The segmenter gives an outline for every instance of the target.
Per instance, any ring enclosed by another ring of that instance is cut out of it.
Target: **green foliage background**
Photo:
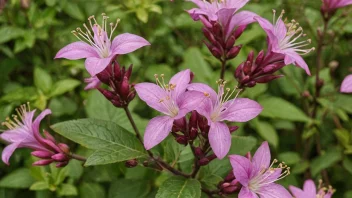
[[[195,73],[195,80],[214,85],[219,76],[220,66],[202,43],[201,24],[193,21],[184,10],[194,5],[178,0],[174,2],[155,0],[91,0],[87,1],[67,0],[9,0],[3,5],[0,15],[0,121],[12,114],[15,107],[27,101],[31,102],[31,106],[39,109],[52,108],[53,114],[43,125],[47,128],[54,123],[86,117],[113,121],[128,130],[133,131],[122,111],[114,108],[96,91],[84,91],[83,79],[88,76],[82,60],[74,61],[53,59],[58,50],[77,39],[70,32],[77,27],[81,27],[90,15],[99,15],[104,12],[113,20],[120,18],[121,22],[117,29],[118,33],[128,32],[140,35],[147,39],[152,45],[120,58],[120,62],[124,65],[134,64],[133,82],[153,81],[155,73],[164,73],[167,79],[180,69],[189,68]],[[291,65],[282,70],[286,77],[265,85],[259,85],[252,89],[248,89],[243,96],[257,100],[265,109],[259,117],[245,125],[241,125],[233,139],[231,153],[244,154],[249,150],[254,150],[265,139],[271,144],[272,155],[291,166],[292,174],[280,182],[301,187],[305,177],[312,176],[316,181],[321,178],[320,171],[327,168],[331,184],[337,189],[335,197],[352,198],[352,136],[351,132],[352,96],[336,94],[343,77],[351,72],[352,38],[352,19],[351,8],[345,8],[338,12],[329,31],[329,42],[324,51],[324,68],[320,74],[325,82],[319,102],[321,106],[316,120],[311,120],[303,111],[310,106],[300,95],[306,90],[314,92],[314,76],[307,77],[302,70]],[[59,169],[52,167],[39,168],[30,166],[34,159],[30,157],[29,150],[19,148],[12,157],[9,167],[0,162],[0,198],[35,197],[39,198],[68,196],[84,198],[119,197],[154,197],[160,185],[169,178],[169,174],[156,172],[141,166],[131,169],[124,168],[124,163],[120,163],[83,168],[80,162],[72,160],[67,168]],[[255,12],[268,19],[272,19],[272,9],[280,10],[285,9],[287,18],[299,21],[307,34],[313,41],[312,45],[316,46],[316,29],[322,26],[320,14],[320,0],[252,0],[244,9]],[[245,45],[238,57],[230,63],[231,67],[226,74],[226,79],[233,83],[232,71],[243,61],[250,50],[257,52],[266,48],[265,33],[255,24],[249,27],[237,43]],[[179,146],[171,138],[157,148],[164,158],[186,171],[191,167],[192,157],[190,149]],[[200,175],[202,184],[213,188],[230,169],[228,161],[213,161],[209,166],[201,169]],[[149,119],[158,114],[136,99],[131,105],[139,127],[143,131]],[[309,141],[318,131],[310,126],[315,122],[319,127],[323,154],[319,157]],[[87,155],[92,152],[69,141],[55,133],[60,141],[69,143],[72,148],[82,155]],[[313,74],[315,73],[315,52],[306,56],[306,60]],[[309,158],[303,158],[303,151],[309,149]],[[194,186],[199,185],[196,181],[192,181]]]

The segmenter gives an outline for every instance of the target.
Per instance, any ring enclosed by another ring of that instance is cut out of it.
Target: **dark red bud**
[[[319,79],[316,85],[318,88],[319,89],[323,87],[324,85],[324,80],[323,79]]]
[[[30,155],[32,155],[39,158],[46,159],[51,159],[51,157],[53,154],[52,152],[46,151],[34,151],[30,153],[32,154]]]
[[[70,161],[66,161],[62,162],[58,162],[56,165],[57,168],[61,168],[67,166],[69,162]]]
[[[234,179],[235,180],[232,180],[230,184],[233,185],[238,185],[239,184],[238,180]]]
[[[37,161],[32,164],[34,166],[43,166],[51,164],[53,161],[52,159],[45,159]]]
[[[241,80],[243,76],[243,71],[244,63],[241,63],[236,69],[235,74],[236,75],[234,75],[236,79]]]
[[[234,34],[236,39],[237,39],[241,36],[245,29],[246,29],[247,25],[241,25],[243,26],[239,26],[235,31]]]
[[[207,156],[207,158],[210,162],[211,161],[217,158],[215,154],[211,154],[213,155]]]
[[[190,72],[190,82],[191,84],[194,78],[194,73],[192,72]]]
[[[191,128],[190,132],[189,133],[190,139],[192,140],[196,139],[196,138],[198,134],[198,129],[196,128]]]
[[[110,79],[111,75],[108,71],[109,68],[106,69],[98,74],[97,75],[98,79],[103,83],[107,85],[110,85]]]
[[[113,64],[114,78],[119,81],[121,80],[122,73],[121,68],[118,62],[114,61]]]
[[[255,63],[256,65],[260,65],[262,62],[264,58],[264,54],[265,55],[263,50],[261,50],[258,54],[257,59],[256,57]]]
[[[125,78],[126,76],[128,80],[129,80],[132,74],[133,66],[133,64],[131,64],[125,74]]]
[[[197,128],[197,113],[196,111],[192,111],[191,114],[190,118],[189,119],[189,126],[190,130],[192,128]]]
[[[70,149],[68,145],[67,144],[59,143],[57,146],[59,147],[61,151],[67,154],[71,153],[70,152]]]
[[[124,104],[119,100],[112,100],[110,101],[115,107],[119,107],[119,108],[124,106]]]
[[[116,94],[115,94],[111,91],[104,89],[100,88],[96,88],[105,96],[106,99],[111,100],[116,99]]]
[[[209,164],[210,160],[209,162],[209,159],[205,158],[203,158],[199,160],[199,164],[200,166],[204,166],[208,164]]]
[[[222,29],[221,25],[217,22],[213,25],[213,28],[212,28],[215,35],[217,37],[221,38],[222,36]]]
[[[242,84],[246,84],[247,83],[251,80],[249,76],[244,76],[241,81]]]
[[[183,132],[187,130],[186,125],[187,127],[187,122],[185,117],[175,120],[174,121],[173,125],[174,123],[174,127],[175,125],[178,129],[178,130],[174,132],[182,131],[183,131]]]
[[[44,146],[50,150],[60,153],[61,151],[59,147],[53,142],[49,140],[45,139],[42,139],[41,142],[43,143],[43,147]]]
[[[130,89],[128,78],[126,77],[127,76],[123,77],[123,80],[121,84],[120,91],[120,96],[126,100],[127,100]]]
[[[138,161],[135,159],[131,159],[133,160],[129,160],[125,162],[125,166],[128,168],[132,168],[137,166],[138,165]]]
[[[218,59],[222,57],[222,53],[221,52],[218,48],[214,47],[211,49],[211,51],[212,55],[217,58],[218,58]]]
[[[214,46],[217,42],[213,34],[206,28],[202,28],[203,33],[204,35],[208,40],[209,41],[210,41]]]
[[[246,61],[244,64],[243,68],[243,72],[245,75],[249,75],[251,73],[252,63],[250,61]]]
[[[48,132],[49,131],[44,130],[43,131],[45,138],[53,142],[56,142],[55,138]]]
[[[220,185],[222,186],[220,188],[222,189],[230,186],[231,184],[227,182],[224,183]]]
[[[254,52],[252,51],[248,54],[247,58],[247,62],[248,61],[251,63],[253,63],[254,57]]]
[[[252,159],[251,153],[249,152],[247,152],[245,156],[248,160],[249,159],[250,162]]]
[[[201,148],[200,147],[196,147],[195,150],[195,155],[198,157],[203,157],[204,155],[204,154]]]
[[[234,45],[236,40],[235,36],[230,36],[226,42],[226,49],[231,49]]]
[[[267,83],[275,79],[283,77],[283,75],[268,75],[270,76],[264,76],[256,79],[254,80],[258,83]]]
[[[239,127],[237,126],[229,126],[230,133],[232,133],[239,129]]]
[[[53,155],[51,158],[56,161],[59,162],[67,161],[68,159],[68,158],[65,154],[61,153],[60,153]]]
[[[238,186],[231,186],[224,188],[220,191],[226,194],[232,194],[236,192],[239,188]]]
[[[226,177],[225,177],[224,181],[229,182],[230,182],[235,179],[235,177],[232,169]]]
[[[179,144],[186,145],[187,145],[188,141],[186,137],[184,136],[180,136],[176,138],[176,140]]]
[[[256,83],[255,81],[251,81],[247,83],[246,86],[247,87],[253,87],[257,84]]]
[[[128,102],[132,101],[135,97],[136,96],[136,92],[133,90],[134,91],[130,91],[127,98],[127,102]]]
[[[239,53],[242,47],[242,45],[237,45],[239,46],[235,46],[232,48],[231,49],[226,55],[227,59],[232,59],[236,57]]]

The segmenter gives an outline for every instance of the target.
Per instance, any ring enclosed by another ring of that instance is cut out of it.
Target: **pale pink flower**
[[[224,90],[225,82],[221,80],[218,83],[218,94],[211,88],[207,85],[200,83],[193,83],[186,89],[196,91],[198,91],[205,94],[200,96],[202,97],[206,96],[206,99],[196,107],[197,112],[207,118],[210,128],[208,136],[210,144],[216,156],[220,159],[226,156],[231,146],[231,135],[228,127],[224,121],[237,122],[246,122],[254,118],[259,115],[263,108],[256,102],[252,100],[245,98],[237,98],[229,100],[231,96],[236,90],[231,91],[227,88],[225,92]]]
[[[148,150],[155,146],[165,139],[171,131],[174,121],[184,117],[189,112],[195,109],[195,107],[204,99],[199,96],[203,94],[195,91],[186,91],[186,89],[191,80],[191,71],[188,69],[178,73],[172,77],[168,83],[164,83],[164,76],[161,74],[161,81],[156,74],[156,84],[152,83],[140,83],[134,86],[139,97],[151,107],[165,115],[153,118],[147,125],[144,136],[144,147]]]
[[[343,81],[341,85],[340,92],[347,93],[352,93],[352,75],[348,75]]]
[[[112,35],[118,24],[119,18],[115,24],[111,23],[107,24],[108,17],[103,14],[103,21],[101,27],[97,22],[94,16],[88,18],[90,26],[90,30],[85,23],[84,26],[85,30],[78,28],[71,32],[81,41],[72,43],[68,45],[63,48],[56,54],[55,58],[64,58],[72,60],[86,58],[85,67],[92,77],[103,71],[117,55],[121,55],[129,53],[134,51],[144,46],[150,45],[150,43],[143,38],[139,36],[133,34],[127,33],[121,34],[117,36],[112,40]],[[108,31],[107,26],[110,26],[110,35],[108,35]]]
[[[101,81],[98,78],[97,76],[92,76],[94,77],[85,78],[85,80],[84,80],[87,84],[85,88],[83,89],[88,90],[97,88],[101,85]]]
[[[307,54],[315,49],[314,47],[312,48],[306,49],[306,46],[310,45],[312,39],[308,39],[301,41],[298,40],[306,36],[303,32],[302,27],[299,27],[297,22],[293,20],[289,22],[283,21],[282,19],[284,12],[283,10],[277,20],[275,16],[276,11],[274,9],[273,24],[267,20],[261,17],[253,17],[258,21],[259,25],[263,28],[266,33],[268,37],[268,45],[269,51],[273,52],[272,55],[275,56],[284,55],[284,62],[286,65],[293,64],[304,69],[309,76],[310,72],[308,65],[301,56]]]
[[[328,188],[324,188],[320,185],[322,185],[322,182],[319,183],[319,188],[318,193],[316,187],[316,186],[313,180],[306,180],[303,187],[303,190],[298,188],[294,186],[290,186],[289,188],[291,192],[295,198],[331,198],[332,194],[333,196],[334,191],[331,186]]]
[[[325,11],[330,12],[336,10],[337,8],[341,8],[352,4],[352,0],[321,0],[323,1],[322,10]]]
[[[269,147],[267,142],[264,142],[258,149],[255,154],[251,160],[245,157],[238,155],[229,155],[230,160],[236,180],[242,184],[242,187],[238,196],[238,198],[292,198],[291,194],[281,185],[274,183],[281,179],[290,174],[289,168],[281,162],[277,167],[273,167],[277,162],[276,158],[270,165],[271,156]]]

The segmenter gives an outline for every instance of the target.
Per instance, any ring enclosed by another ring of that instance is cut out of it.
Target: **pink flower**
[[[348,75],[343,81],[340,89],[340,92],[347,93],[352,93],[352,75]]]
[[[119,22],[119,18],[116,23],[117,24],[110,23],[110,35],[108,35],[107,31],[107,21],[108,17],[103,14],[103,22],[101,26],[99,26],[94,16],[88,18],[91,30],[84,24],[85,31],[79,28],[71,32],[81,41],[72,43],[66,46],[60,50],[57,54],[55,58],[64,58],[72,60],[86,58],[85,66],[90,75],[94,76],[104,70],[113,59],[118,55],[126,54],[134,51],[144,46],[150,45],[150,43],[143,38],[139,36],[132,34],[126,33],[116,36],[111,43],[112,35],[117,26]]]
[[[88,90],[97,88],[101,85],[101,81],[98,78],[97,76],[92,76],[94,77],[85,78],[85,82],[87,83],[86,87],[83,89]]]
[[[53,136],[51,136],[48,132],[44,131],[45,138],[42,137],[39,132],[40,123],[46,115],[51,114],[51,110],[47,109],[40,113],[34,121],[33,120],[34,114],[36,110],[31,111],[28,103],[27,105],[21,105],[21,107],[16,110],[18,114],[13,116],[13,121],[8,118],[1,124],[9,128],[9,130],[4,131],[0,136],[1,139],[10,144],[4,148],[2,155],[2,161],[8,165],[9,165],[9,160],[13,153],[17,148],[29,148],[33,150],[32,155],[37,157],[41,159],[33,164],[39,166],[43,165],[47,165],[53,162],[59,162],[55,165],[58,167],[62,167],[67,165],[70,158],[65,154],[69,154],[69,147],[65,144],[61,143],[57,144]]]
[[[172,77],[168,84],[165,84],[163,75],[161,75],[161,81],[156,74],[156,84],[152,83],[140,83],[135,86],[136,91],[140,98],[148,104],[152,108],[164,114],[164,115],[153,118],[148,124],[144,136],[144,147],[148,150],[155,146],[165,139],[171,131],[174,121],[183,117],[189,112],[195,109],[195,107],[205,98],[199,97],[203,93],[192,91],[186,91],[186,89],[191,80],[191,71],[188,69],[178,73]]]
[[[289,167],[281,163],[275,168],[272,166],[277,162],[276,158],[270,166],[271,155],[269,147],[267,142],[264,142],[258,149],[252,159],[251,161],[247,158],[239,155],[231,155],[229,156],[233,171],[237,181],[241,183],[243,187],[242,187],[238,196],[240,198],[258,198],[258,196],[261,198],[292,198],[291,194],[281,185],[274,183],[281,179],[290,174]]]
[[[323,1],[322,10],[325,11],[330,12],[336,10],[338,8],[344,7],[352,4],[352,0],[321,0]]]
[[[306,180],[303,187],[303,190],[300,189],[296,187],[292,186],[289,187],[291,192],[295,198],[331,198],[331,197],[334,192],[334,191],[331,186],[328,189],[321,187],[322,183],[320,180],[319,187],[318,193],[316,187],[316,186],[313,180]]]
[[[237,98],[229,100],[231,96],[235,91],[236,89],[231,92],[230,93],[230,89],[226,89],[226,94],[224,91],[224,87],[226,82],[220,80],[218,90],[218,94],[211,88],[207,85],[200,83],[192,83],[188,88],[188,90],[198,91],[204,94],[207,98],[206,100],[202,100],[202,103],[199,103],[196,110],[202,115],[207,118],[210,128],[208,136],[210,144],[216,156],[220,159],[224,158],[228,152],[231,146],[231,137],[230,132],[228,127],[224,121],[237,122],[246,122],[254,118],[259,115],[263,108],[256,102],[252,100],[245,98]]]
[[[297,22],[293,20],[287,23],[285,23],[282,19],[284,12],[283,11],[275,22],[275,15],[276,11],[274,11],[274,17],[273,24],[267,20],[263,18],[259,17],[255,17],[259,24],[264,30],[267,34],[268,38],[268,45],[269,51],[273,52],[277,54],[281,54],[284,55],[284,62],[286,65],[293,64],[300,67],[304,69],[308,75],[310,75],[310,71],[308,66],[301,56],[307,54],[315,49],[314,47],[309,49],[305,49],[305,45],[306,46],[310,45],[311,39],[306,40],[297,42],[299,41],[297,40],[305,36],[302,27],[299,27]]]

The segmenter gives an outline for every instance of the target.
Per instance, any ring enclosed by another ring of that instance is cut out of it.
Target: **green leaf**
[[[37,67],[34,70],[34,82],[35,86],[42,90],[45,93],[49,93],[52,87],[52,79],[49,73],[42,69],[43,68]]]
[[[274,127],[270,124],[267,122],[261,121],[257,121],[256,123],[256,127],[257,131],[262,138],[267,141],[276,148],[278,148],[277,147],[279,143],[279,138],[277,133]]]
[[[54,84],[53,88],[50,95],[52,97],[59,95],[61,95],[67,92],[72,90],[77,87],[77,86],[81,84],[81,82],[77,80],[73,79],[63,79],[65,80],[61,80]]]
[[[294,105],[287,101],[277,97],[265,97],[267,98],[260,99],[259,102],[263,107],[264,108],[260,116],[267,117],[275,119],[283,119],[293,121],[305,122],[309,122],[310,118],[305,115],[301,110]]]
[[[4,43],[17,38],[22,36],[24,33],[25,32],[21,29],[16,27],[8,26],[2,26],[0,29],[0,36],[1,34],[0,40],[0,44]]]
[[[232,136],[232,140],[231,147],[229,153],[231,154],[244,155],[248,152],[249,152],[256,146],[257,142],[256,138],[255,138],[251,136]]]
[[[52,111],[55,116],[69,115],[73,115],[77,110],[77,105],[74,100],[71,99],[67,97],[56,97],[51,100],[50,99],[49,107]]]
[[[66,1],[66,5],[64,6],[63,11],[71,17],[75,19],[77,19],[81,21],[84,21],[85,17],[84,14],[80,8],[77,3],[69,1]]]
[[[30,190],[37,191],[48,189],[49,189],[49,186],[47,182],[43,181],[40,181],[36,182],[30,186]]]
[[[14,171],[4,177],[0,180],[0,187],[9,188],[21,188],[25,189],[30,187],[34,182],[34,178],[30,175],[30,173],[29,169],[23,168],[22,168]]]
[[[59,196],[76,196],[78,194],[77,189],[74,185],[68,184],[63,184],[60,186],[59,193],[58,191]]]
[[[343,166],[351,175],[352,173],[352,160],[346,157],[343,161]]]
[[[145,23],[149,22],[148,21],[148,13],[146,9],[142,8],[138,8],[136,11],[137,18],[141,21]]]
[[[286,152],[279,154],[278,158],[279,160],[284,162],[289,165],[299,164],[297,163],[299,163],[301,159],[300,160],[300,155],[298,153],[294,152]]]
[[[117,108],[110,103],[99,91],[90,91],[89,96],[88,94],[86,109],[85,109],[87,113],[89,118],[94,118],[103,120],[112,121],[116,123],[120,126],[124,128],[128,131],[133,131],[133,129],[123,109]],[[133,119],[134,119],[138,129],[143,134],[149,120],[143,119],[138,115],[131,112],[132,114]]]
[[[315,176],[320,172],[325,169],[328,168],[333,165],[337,162],[341,160],[342,156],[340,151],[336,149],[333,149],[322,155],[314,159],[311,164],[311,171],[313,176]]]
[[[201,196],[201,185],[198,180],[193,179],[189,179],[178,177],[171,177],[163,183],[160,187],[156,196],[156,198],[166,198],[164,197],[171,198],[200,198]]]
[[[84,183],[79,187],[80,197],[81,198],[102,198],[106,197],[104,188],[100,185],[96,183]]]
[[[56,132],[71,140],[80,144],[88,148],[97,150],[87,159],[85,166],[114,163],[136,158],[145,157],[146,154],[142,145],[135,136],[124,129],[115,123],[112,122],[94,119],[83,119],[64,122],[53,125],[52,129]]]
[[[123,179],[119,179],[112,183],[109,190],[109,198],[132,197],[144,197],[150,192],[151,188],[151,183],[145,180],[135,180]]]
[[[37,95],[36,91],[34,87],[20,87],[8,93],[1,98],[1,101],[8,102],[15,102],[13,101],[21,102],[25,102],[33,100],[37,97]]]
[[[184,147],[176,142],[174,137],[173,136],[169,136],[161,143],[164,149],[164,158],[165,158],[167,162],[173,162],[178,159]]]
[[[198,81],[206,82],[210,80],[212,76],[212,70],[208,63],[204,59],[203,55],[199,49],[194,47],[190,48],[184,52],[184,56],[183,57],[184,61],[181,67],[184,69],[188,68],[192,71],[198,75],[195,75],[195,80]]]

